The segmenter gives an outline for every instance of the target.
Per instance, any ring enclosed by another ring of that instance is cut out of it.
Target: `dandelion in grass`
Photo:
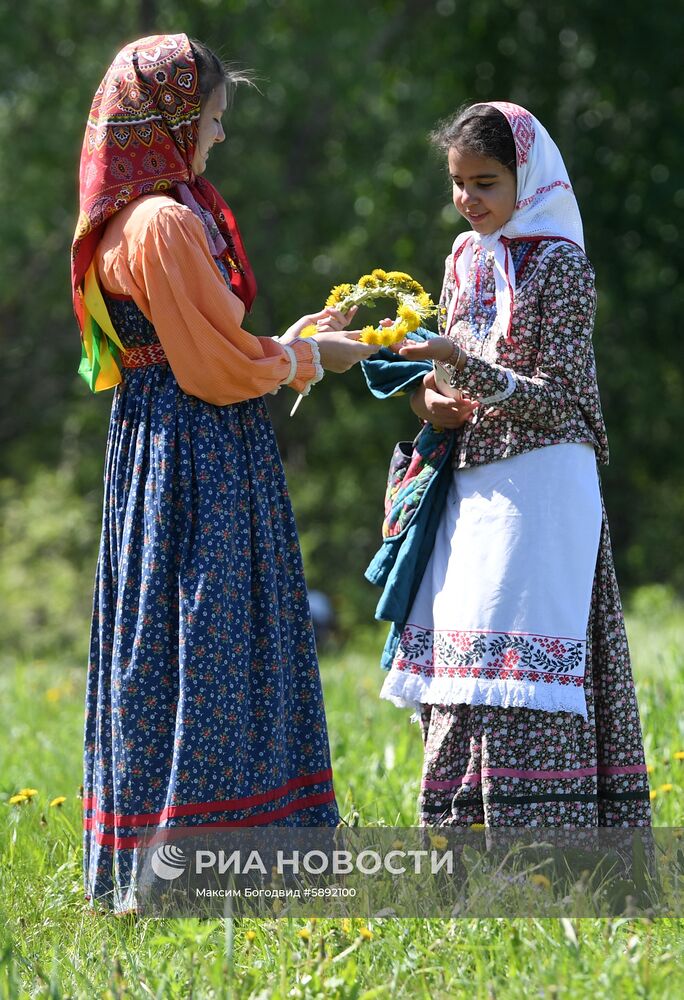
[[[372,940],[373,934],[371,930],[367,927],[361,927],[359,931],[359,935],[363,940],[368,941]]]
[[[245,935],[245,940],[249,943],[253,942],[257,936],[255,931],[251,930],[248,930]]]
[[[537,873],[530,876],[530,882],[534,885],[546,889],[551,889],[551,882],[548,877],[540,873]]]
[[[673,759],[681,761],[682,760],[684,760],[684,751],[678,751],[673,754]]]
[[[30,801],[30,798],[20,793],[14,795],[9,798],[9,804],[14,805],[21,805]]]
[[[656,799],[657,795],[657,791],[655,790],[651,790],[649,794],[650,801],[654,801]]]
[[[673,789],[673,783],[664,783],[658,787],[658,792],[665,793],[670,793]]]
[[[428,833],[431,845],[438,850],[442,850],[446,848],[448,843],[447,838],[442,835],[438,834]]]
[[[297,933],[298,937],[303,940],[308,942],[311,938],[311,932],[308,927],[304,927],[299,929]]]
[[[352,921],[348,918],[343,918],[341,924],[341,928],[343,932],[348,935],[352,932],[353,928]]]
[[[50,801],[49,806],[50,808],[61,807],[66,800],[66,796],[57,796]]]
[[[38,794],[38,790],[33,788],[24,788],[19,790],[18,794],[23,796],[27,798],[31,798]]]
[[[647,764],[646,769],[648,774],[654,773],[653,772],[655,767],[651,764]]]

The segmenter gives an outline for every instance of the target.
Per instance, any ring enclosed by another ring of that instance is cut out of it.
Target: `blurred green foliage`
[[[64,642],[89,590],[94,566],[97,511],[109,395],[92,396],[74,373],[80,351],[69,297],[68,250],[77,212],[76,175],[83,129],[92,94],[116,51],[127,40],[157,30],[184,31],[258,72],[261,90],[240,92],[228,124],[228,142],[213,155],[208,172],[237,214],[261,287],[249,326],[255,333],[277,334],[297,316],[319,307],[330,286],[378,266],[407,270],[437,295],[444,259],[458,226],[443,165],[425,141],[431,127],[467,99],[511,99],[528,107],[544,122],[561,147],[583,211],[588,251],[596,269],[600,297],[595,346],[613,459],[603,478],[621,580],[628,587],[657,580],[684,590],[684,460],[681,322],[684,292],[679,280],[684,201],[684,92],[678,47],[681,13],[677,6],[624,0],[619,10],[587,0],[375,0],[318,4],[298,0],[65,0],[0,1],[0,206],[0,321],[3,355],[0,476],[9,481],[0,497],[10,536],[3,588],[36,590],[36,614],[64,620]],[[385,469],[395,439],[412,435],[417,426],[404,399],[378,405],[357,372],[326,378],[289,421],[292,394],[280,393],[272,406],[300,528],[309,582],[331,594],[345,629],[371,617],[376,595],[361,575],[378,542]],[[41,605],[41,559],[54,563],[54,605]],[[34,532],[43,519],[47,537]]]

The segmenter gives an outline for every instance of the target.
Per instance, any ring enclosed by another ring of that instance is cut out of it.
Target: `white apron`
[[[583,685],[588,621],[601,526],[602,509],[594,449],[588,444],[562,443],[483,465],[455,471],[433,550],[381,695],[399,706],[416,708],[421,704],[464,704],[566,711],[587,717]]]

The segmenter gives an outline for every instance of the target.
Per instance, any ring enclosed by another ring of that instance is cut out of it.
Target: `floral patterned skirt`
[[[491,827],[541,826],[600,827],[649,826],[651,822],[649,791],[639,716],[619,593],[615,576],[607,521],[604,512],[588,629],[584,685],[587,719],[569,713],[458,704],[421,706],[420,718],[424,744],[424,760],[419,807],[421,824],[465,826],[479,822]]]
[[[259,398],[219,408],[182,393],[167,363],[128,372],[114,397],[106,459],[103,527],[96,582],[87,687],[84,768],[84,860],[86,896],[120,912],[137,908],[133,877],[142,830],[177,826],[336,825],[338,821],[320,680],[297,534],[278,450],[264,401]]]

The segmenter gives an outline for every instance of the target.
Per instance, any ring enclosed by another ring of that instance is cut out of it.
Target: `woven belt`
[[[161,344],[156,343],[149,345],[127,349],[121,356],[121,363],[124,368],[134,369],[167,362],[167,358]]]

